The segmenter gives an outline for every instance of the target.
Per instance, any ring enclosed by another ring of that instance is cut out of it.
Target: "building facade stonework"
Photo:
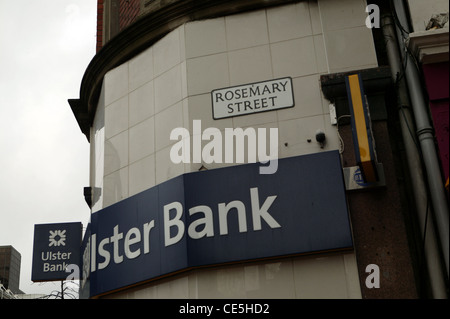
[[[358,0],[262,1],[257,0],[235,1],[112,1],[99,1],[97,54],[87,68],[81,85],[80,99],[68,100],[82,131],[91,144],[90,184],[84,191],[93,215],[100,216],[152,188],[160,188],[177,178],[205,170],[212,171],[244,164],[236,162],[214,162],[205,157],[198,161],[174,163],[170,153],[178,141],[170,137],[173,129],[184,128],[189,133],[184,139],[191,148],[198,141],[193,123],[200,120],[202,129],[214,128],[224,136],[227,129],[277,129],[277,158],[282,159],[331,152],[338,152],[344,180],[346,169],[358,166],[351,124],[345,77],[359,73],[369,108],[371,127],[382,180],[377,187],[360,190],[344,188],[353,245],[348,249],[282,256],[192,268],[129,284],[95,297],[114,298],[350,298],[400,298],[441,297],[446,296],[445,266],[434,270],[424,268],[424,252],[419,244],[420,230],[415,207],[411,200],[412,188],[405,162],[404,142],[401,136],[395,86],[387,56],[382,30],[367,27],[367,2]],[[293,107],[218,119],[214,117],[212,94],[215,90],[244,86],[284,78],[292,80]],[[440,290],[429,287],[429,271],[440,271],[443,281]],[[382,12],[390,12],[389,3],[380,1],[378,5]],[[211,140],[201,139],[200,149],[204,149]],[[267,209],[266,222],[277,213]],[[276,206],[265,205],[261,194],[259,209]],[[261,175],[254,182],[256,186],[265,177]],[[301,181],[288,187],[303,187]],[[217,184],[228,184],[226,177]],[[325,192],[320,200],[328,201]],[[124,208],[123,214],[133,214]],[[380,283],[374,286],[373,278]]]

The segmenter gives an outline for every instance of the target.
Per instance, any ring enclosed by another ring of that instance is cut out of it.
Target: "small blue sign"
[[[354,174],[354,181],[360,186],[365,187],[370,185],[370,183],[366,183],[364,179],[360,168],[357,168]]]
[[[67,266],[72,265],[80,266],[80,249],[82,234],[82,225],[79,221],[74,223],[43,224],[35,225],[34,236],[32,274],[32,281],[49,281],[64,280],[69,274],[66,270]]]
[[[185,174],[154,187],[93,214],[91,218],[89,241],[90,260],[83,261],[90,267],[89,277],[90,297],[95,296],[185,269],[209,265],[317,252],[352,248],[352,242],[340,156],[336,151],[279,159],[278,171],[274,174],[259,175],[259,163],[243,165]]]

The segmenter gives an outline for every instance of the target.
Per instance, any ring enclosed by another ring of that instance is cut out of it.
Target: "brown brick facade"
[[[119,5],[119,29],[120,31],[135,21],[136,17],[139,15],[140,9],[140,0],[120,0]]]
[[[105,43],[104,36],[106,33],[108,28],[111,30],[117,30],[117,22],[118,24],[118,30],[120,31],[127,27],[135,21],[140,12],[140,0],[119,0],[111,1],[108,7],[111,8],[108,10],[117,10],[115,15],[110,11],[110,16],[118,16],[118,21],[114,19],[105,20],[104,17],[105,17],[106,3],[109,0],[98,0],[97,5],[97,39],[96,50],[97,52],[102,48]],[[105,22],[110,20],[109,24],[116,24],[115,27],[111,25],[106,26]],[[117,1],[118,3],[118,10],[117,8]]]
[[[97,53],[102,47],[103,43],[103,25],[104,7],[103,0],[98,0],[97,9],[97,36],[96,49]]]

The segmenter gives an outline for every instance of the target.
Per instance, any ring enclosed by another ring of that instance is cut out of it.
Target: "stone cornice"
[[[442,29],[430,30],[411,33],[409,34],[408,43],[408,47],[412,53],[418,60],[421,63],[434,63],[448,61],[449,59],[449,28],[444,28]]]
[[[132,24],[120,32],[108,42],[104,46],[93,58],[85,71],[81,84],[79,99],[69,99],[68,101],[82,131],[89,140],[89,134],[95,113],[100,93],[104,75],[110,70],[124,63],[149,47],[165,35],[185,23],[190,21],[213,18],[278,5],[297,2],[301,0],[174,0],[168,1],[158,0],[158,5],[140,17]]]

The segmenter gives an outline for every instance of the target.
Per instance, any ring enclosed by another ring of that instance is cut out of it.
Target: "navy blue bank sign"
[[[333,151],[279,160],[278,171],[271,175],[259,175],[259,163],[185,174],[154,187],[93,214],[85,240],[82,288],[89,282],[91,297],[178,271],[195,267],[296,254],[352,248],[352,241],[347,209],[342,169],[338,152]]]
[[[33,257],[32,270],[32,281],[47,281],[64,280],[70,273],[66,272],[67,266],[72,265],[80,266],[80,248],[82,236],[82,224],[79,222],[72,223],[42,224],[35,225],[34,232]]]

